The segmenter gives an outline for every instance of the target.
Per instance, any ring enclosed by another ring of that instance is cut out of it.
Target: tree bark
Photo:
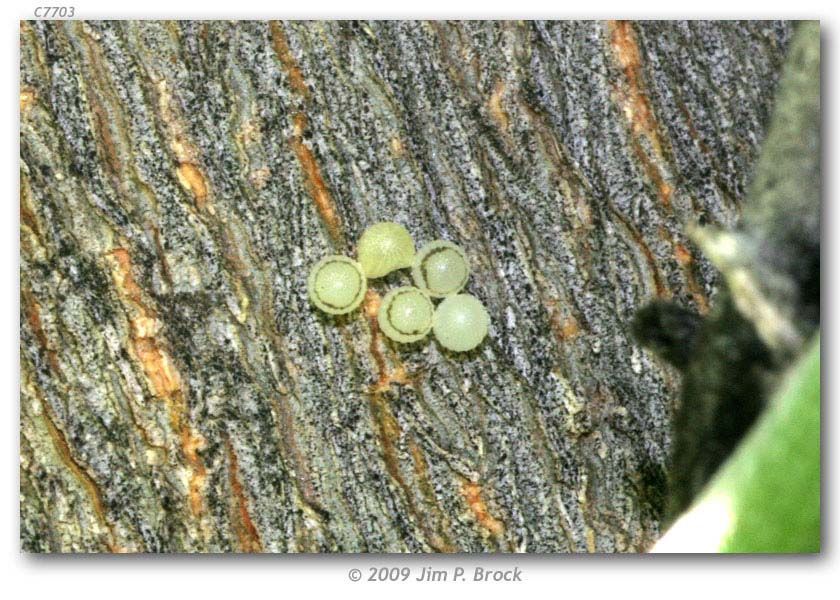
[[[731,226],[738,219],[792,29],[789,23],[463,22],[21,22],[20,25],[21,545],[31,552],[427,552],[432,551],[623,552],[645,550],[658,537],[670,421],[679,383],[677,372],[632,342],[627,327],[635,309],[654,297],[673,298],[704,313],[719,277],[685,234],[689,223]],[[487,304],[492,333],[477,350],[460,356],[443,350],[432,338],[407,346],[390,343],[375,324],[378,301],[390,288],[410,283],[407,271],[373,281],[361,311],[334,319],[309,306],[305,287],[309,267],[325,254],[353,253],[363,229],[381,219],[404,223],[419,244],[441,237],[463,245],[472,263],[468,290]]]

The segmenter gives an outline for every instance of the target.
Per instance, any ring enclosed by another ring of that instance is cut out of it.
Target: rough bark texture
[[[658,536],[669,420],[679,381],[676,372],[632,342],[626,329],[634,309],[654,297],[674,298],[705,313],[718,276],[685,235],[687,222],[730,225],[737,221],[791,31],[788,23],[510,23],[24,22],[21,26],[21,469],[21,544],[26,551],[638,551]],[[364,227],[382,219],[405,223],[419,244],[442,237],[463,245],[474,267],[468,290],[483,299],[493,319],[490,337],[465,356],[447,353],[431,339],[407,347],[392,344],[378,332],[375,317],[379,299],[392,286],[409,282],[406,271],[373,282],[362,311],[332,319],[309,306],[304,286],[309,266],[327,253],[352,253]]]

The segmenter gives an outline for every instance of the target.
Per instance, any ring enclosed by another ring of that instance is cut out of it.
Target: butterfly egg
[[[433,315],[433,331],[436,338],[442,346],[453,351],[462,352],[471,350],[479,345],[488,333],[490,320],[488,312],[480,301],[475,297],[469,294],[457,294],[445,298],[438,306]]]
[[[434,307],[427,293],[415,287],[406,286],[394,289],[387,293],[381,304],[378,315],[378,321],[380,328],[386,336],[395,341],[403,343],[408,343],[420,340],[428,334],[432,327]]]
[[[443,240],[436,240],[423,246],[416,256],[412,268],[412,274],[415,284],[429,293],[432,297],[444,297],[459,292],[466,284],[469,274],[469,265],[467,257],[464,251],[454,243]]]
[[[324,258],[314,265],[308,277],[308,292],[310,300],[315,306],[327,313],[337,315],[349,313],[358,307],[364,298],[367,288],[366,278],[360,264],[346,256],[332,255]]]
[[[388,222],[380,222],[369,227],[362,235],[358,243],[358,259],[367,277],[372,278],[382,277],[395,270],[410,267],[415,255],[415,247],[412,237],[406,228],[398,223]]]

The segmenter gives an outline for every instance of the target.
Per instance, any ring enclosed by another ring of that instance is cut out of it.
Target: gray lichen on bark
[[[645,549],[658,533],[668,425],[678,383],[677,373],[632,343],[626,328],[633,310],[653,297],[674,298],[704,312],[716,287],[717,273],[686,236],[686,222],[732,225],[739,215],[791,30],[788,23],[414,22],[41,22],[21,22],[21,348],[21,544],[26,551],[631,551]],[[460,243],[473,261],[469,290],[484,301],[492,317],[491,335],[477,350],[460,357],[429,341],[408,346],[393,345],[377,331],[375,316],[381,294],[409,280],[405,272],[374,282],[361,312],[335,319],[320,314],[306,302],[307,268],[327,253],[350,253],[364,228],[379,219],[403,222],[419,243],[442,237]]]

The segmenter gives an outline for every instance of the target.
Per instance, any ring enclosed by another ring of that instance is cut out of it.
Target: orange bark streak
[[[503,534],[504,530],[504,526],[502,522],[495,518],[490,514],[487,506],[481,495],[482,490],[479,484],[467,481],[462,486],[461,492],[476,520],[481,526],[494,536],[499,536]]]

